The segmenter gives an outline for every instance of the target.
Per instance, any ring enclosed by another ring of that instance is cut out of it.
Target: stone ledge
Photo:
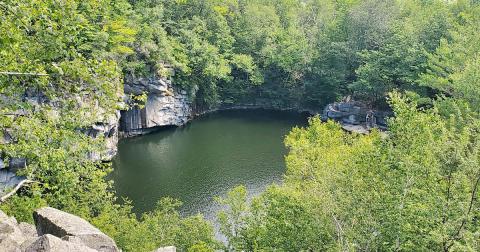
[[[109,252],[115,252],[120,251],[113,240],[85,220],[77,216],[49,207],[45,207],[34,212],[34,219],[37,227],[30,224],[24,223],[18,223],[14,217],[9,217],[0,210],[0,251],[29,252],[39,251],[50,252],[61,252],[65,251],[74,252],[92,252],[96,251]]]

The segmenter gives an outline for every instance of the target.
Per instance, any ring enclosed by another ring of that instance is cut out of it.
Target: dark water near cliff
[[[196,119],[184,127],[163,129],[153,134],[139,137],[120,140],[118,154],[113,161],[114,168],[113,177],[118,196],[127,197],[133,201],[134,211],[140,213],[153,209],[158,199],[168,196],[181,200],[183,204],[180,210],[183,215],[202,213],[206,218],[213,221],[219,207],[214,201],[214,197],[225,195],[228,190],[239,184],[245,185],[251,194],[259,194],[268,184],[281,182],[285,170],[284,157],[286,150],[283,143],[284,136],[295,126],[305,126],[307,116],[295,113],[258,110],[239,110],[217,112]]]

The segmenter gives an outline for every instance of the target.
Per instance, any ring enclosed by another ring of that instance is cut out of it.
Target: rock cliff
[[[147,94],[147,99],[143,108],[134,108],[125,111],[121,111],[120,128],[123,136],[132,136],[145,134],[154,131],[156,128],[164,126],[179,126],[185,124],[190,119],[192,112],[190,99],[186,91],[174,88],[170,80],[162,78],[130,78],[125,81],[124,91],[126,95],[136,95]]]
[[[391,116],[391,112],[381,111],[372,109],[362,102],[348,100],[347,101],[331,103],[326,106],[321,116],[322,120],[334,120],[340,123],[344,130],[365,134],[370,132],[371,128],[378,128],[381,130],[386,130],[387,126],[386,118]]]
[[[117,246],[113,239],[103,233],[85,220],[77,216],[49,207],[45,207],[35,211],[33,216],[35,222],[35,226],[27,223],[18,223],[14,217],[9,217],[0,210],[0,251],[3,252],[70,252],[114,252],[121,251]],[[156,251],[161,251],[176,252],[175,247],[160,248]]]
[[[116,114],[112,114],[103,120],[100,120],[89,128],[83,129],[83,132],[89,136],[95,138],[95,137],[104,136],[105,138],[105,148],[104,152],[100,153],[91,153],[91,159],[98,160],[103,160],[107,161],[112,159],[116,155],[117,151],[117,147],[119,136],[119,127],[120,113],[118,110]]]

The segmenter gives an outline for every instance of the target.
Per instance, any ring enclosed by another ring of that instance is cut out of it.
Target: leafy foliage
[[[365,136],[343,132],[338,124],[331,122],[323,123],[317,118],[312,119],[308,128],[295,128],[285,140],[291,151],[286,159],[288,169],[285,184],[281,187],[273,186],[250,204],[242,203],[245,199],[232,193],[225,202],[233,209],[241,209],[243,218],[234,228],[223,229],[235,250],[269,250],[278,249],[288,251],[315,250],[412,250],[475,251],[479,249],[477,241],[479,228],[477,220],[479,206],[478,189],[480,178],[479,167],[479,124],[469,109],[455,101],[438,101],[438,107],[425,111],[417,111],[416,104],[395,93],[389,98],[395,112],[395,118],[390,121],[390,130],[385,137],[378,132]],[[230,222],[223,221],[224,228],[239,216],[232,210]],[[462,113],[453,114],[446,112],[447,107]]]
[[[200,246],[211,251],[220,245],[213,239],[213,228],[199,216],[181,219],[177,211],[178,203],[166,200],[160,202],[157,209],[144,215],[139,221],[132,213],[130,203],[119,204],[112,189],[112,182],[106,178],[111,169],[110,163],[103,163],[92,157],[103,151],[105,145],[104,136],[90,137],[83,132],[96,123],[110,122],[119,108],[123,93],[123,69],[127,57],[131,57],[138,30],[131,24],[132,7],[125,1],[25,1],[0,1],[0,72],[0,124],[2,139],[4,134],[13,140],[11,144],[0,144],[1,158],[25,157],[28,161],[27,169],[20,171],[18,175],[24,175],[35,182],[0,206],[2,210],[17,217],[19,221],[33,222],[32,211],[38,208],[47,205],[78,215],[90,221],[116,240],[118,245],[125,251],[151,251],[161,246],[176,245],[179,249],[186,250],[192,246]],[[161,236],[159,230],[168,230]],[[158,232],[152,233],[154,227]]]
[[[123,81],[126,77],[159,76],[173,78],[175,85],[189,92],[198,108],[251,104],[279,108],[309,108],[318,111],[327,103],[351,94],[378,107],[392,106],[396,117],[390,120],[388,134],[375,133],[365,136],[344,133],[336,123],[322,124],[318,118],[312,118],[309,128],[293,130],[285,141],[291,152],[287,157],[288,170],[284,185],[271,187],[258,197],[247,203],[245,187],[236,188],[221,202],[229,207],[220,214],[221,229],[228,239],[228,250],[259,251],[418,250],[479,251],[479,230],[478,217],[479,150],[480,8],[477,1],[292,0],[146,0],[64,1],[0,0],[0,134],[11,137],[14,144],[0,144],[1,158],[27,157],[29,167],[21,173],[36,181],[0,207],[22,221],[32,221],[31,212],[38,207],[49,205],[86,218],[115,239],[124,251],[150,251],[164,245],[176,245],[181,251],[210,251],[224,248],[213,237],[213,227],[200,216],[181,218],[177,211],[179,202],[169,199],[160,200],[157,209],[138,217],[133,214],[128,200],[120,204],[107,177],[111,169],[109,164],[93,160],[91,156],[104,150],[105,137],[88,138],[82,131],[94,124],[112,121],[117,110],[122,109]],[[131,97],[140,107],[148,94]]]

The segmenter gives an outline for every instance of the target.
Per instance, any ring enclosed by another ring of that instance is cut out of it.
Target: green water
[[[225,195],[228,190],[239,184],[245,185],[251,196],[260,193],[268,184],[281,182],[285,169],[284,157],[286,150],[283,144],[284,136],[296,125],[302,126],[306,124],[306,116],[294,113],[259,110],[239,110],[218,112],[200,117],[183,127],[163,129],[156,133],[134,138],[120,140],[117,156],[113,160],[114,169],[113,176],[118,197],[127,197],[133,201],[134,211],[140,213],[153,209],[158,199],[168,196],[181,200],[183,204],[180,210],[183,215],[202,213],[208,220],[214,220],[215,214],[219,207],[214,201],[214,197]]]

